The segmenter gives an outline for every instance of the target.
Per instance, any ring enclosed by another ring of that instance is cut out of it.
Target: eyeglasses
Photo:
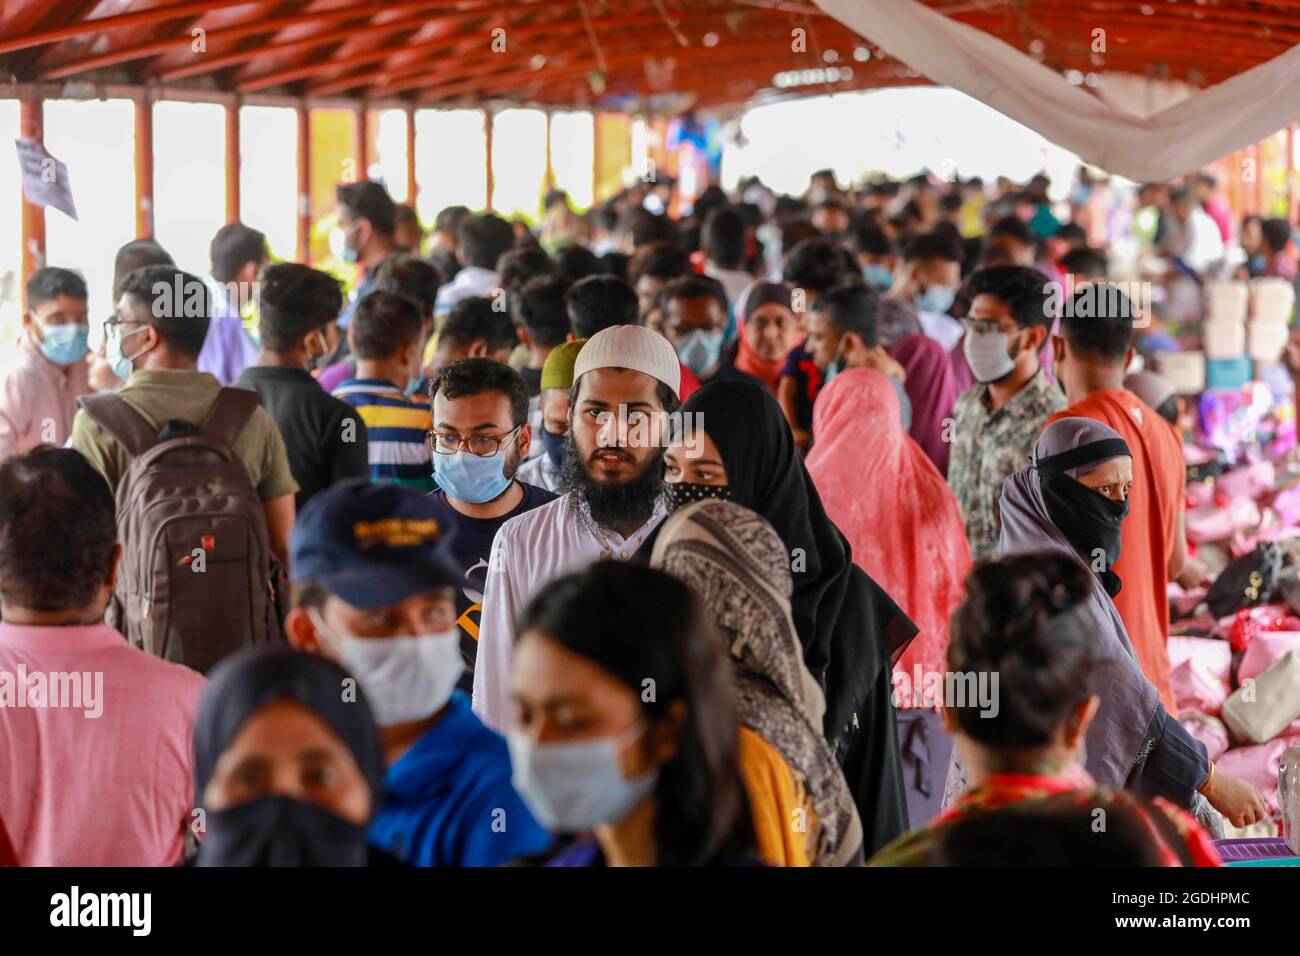
[[[523,426],[521,424],[502,436],[496,437],[478,435],[465,438],[455,435],[438,433],[430,431],[426,433],[426,442],[434,453],[445,455],[456,454],[463,446],[470,454],[480,457],[490,457],[496,454],[501,448],[510,444]]]
[[[116,333],[123,337],[135,334],[148,327],[148,323],[141,322],[134,320],[124,320],[113,316],[103,321],[105,335]],[[124,326],[135,326],[128,331],[124,331]]]
[[[997,333],[999,332],[1012,335],[1021,330],[1017,327],[1010,330],[1001,326],[997,320],[963,318],[960,323],[972,332],[980,334]]]

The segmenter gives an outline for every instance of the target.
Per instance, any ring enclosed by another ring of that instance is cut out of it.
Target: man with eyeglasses
[[[468,357],[442,367],[430,384],[433,429],[427,434],[437,489],[430,493],[439,525],[449,536],[449,548],[462,576],[456,592],[457,625],[461,633],[461,647],[466,667],[460,686],[471,691],[486,577],[493,540],[499,527],[509,519],[557,498],[552,492],[517,480],[516,473],[527,457],[532,438],[528,417],[528,390],[521,376],[507,365],[485,357]]]
[[[1065,396],[1040,367],[1040,356],[1054,318],[1052,283],[1045,274],[1025,266],[1000,265],[980,269],[971,275],[964,290],[971,303],[964,321],[966,332],[961,346],[977,383],[958,398],[953,407],[952,447],[947,476],[962,513],[973,559],[996,558],[1000,534],[998,503],[1006,477],[1030,465],[1033,448],[1048,418],[1066,406]]]

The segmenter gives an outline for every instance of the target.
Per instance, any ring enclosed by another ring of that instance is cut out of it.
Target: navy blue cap
[[[339,483],[312,497],[298,517],[291,534],[291,577],[296,581],[313,580],[350,605],[365,610],[375,610],[438,587],[457,587],[462,577],[449,546],[447,530],[439,524],[433,502],[420,492],[402,486],[357,479]]]

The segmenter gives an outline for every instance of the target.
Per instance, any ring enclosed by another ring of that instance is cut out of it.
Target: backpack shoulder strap
[[[112,391],[78,397],[77,402],[88,415],[122,445],[132,458],[140,457],[158,442],[158,430],[138,411],[119,395]]]
[[[255,391],[238,388],[223,387],[201,428],[202,436],[231,448],[251,418],[260,404],[260,395]]]

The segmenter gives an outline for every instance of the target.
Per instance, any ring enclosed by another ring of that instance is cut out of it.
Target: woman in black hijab
[[[826,700],[824,733],[840,761],[861,817],[867,856],[909,828],[892,697],[892,666],[916,632],[916,627],[879,586],[852,562],[849,543],[827,515],[792,437],[790,427],[771,393],[753,382],[731,381],[709,384],[695,393],[681,408],[684,428],[701,426],[718,451],[727,479],[723,496],[762,515],[774,526],[790,555],[793,581],[792,614],[807,666],[824,689]],[[694,486],[695,493],[712,495],[718,488]],[[647,555],[654,545],[654,535],[640,550]]]
[[[249,650],[228,658],[214,670],[200,700],[194,733],[196,800],[201,808],[199,866],[364,866],[380,859],[366,847],[367,829],[379,806],[384,771],[382,745],[360,687],[337,665],[323,657],[276,646]]]

